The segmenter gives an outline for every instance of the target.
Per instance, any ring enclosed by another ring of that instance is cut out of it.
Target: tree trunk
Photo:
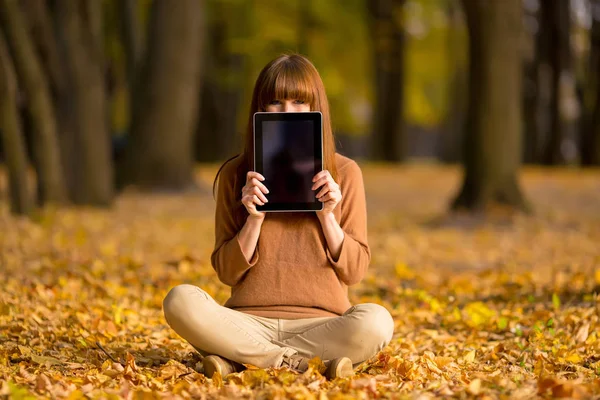
[[[448,101],[448,107],[444,123],[444,129],[440,138],[439,153],[439,158],[446,163],[458,163],[462,158],[462,148],[460,145],[463,140],[465,124],[465,117],[467,105],[466,96],[464,89],[466,87],[468,78],[465,68],[461,65],[458,42],[461,40],[459,32],[461,23],[460,16],[460,3],[453,1],[448,1],[446,8],[448,20],[447,49],[448,70],[451,71],[449,88],[447,93]]]
[[[519,43],[522,35],[522,8],[520,0],[491,1],[463,0],[469,34],[469,56],[470,60],[469,99],[465,145],[465,172],[463,184],[459,194],[452,204],[452,208],[465,208],[472,211],[485,209],[496,204],[503,204],[519,209],[525,209],[526,205],[517,181],[517,175],[521,157],[521,59]]]
[[[538,11],[538,24],[539,28],[536,40],[536,56],[537,70],[535,116],[536,130],[533,135],[536,143],[532,155],[537,163],[543,162],[546,145],[551,137],[552,125],[553,81],[552,49],[555,44],[552,12],[549,2],[541,2]]]
[[[540,23],[541,20],[539,11],[532,12],[530,10],[526,16],[537,28],[535,32],[527,33],[530,37],[531,47],[531,52],[524,63],[523,101],[524,119],[523,144],[524,148],[523,154],[525,163],[533,164],[539,162],[540,158],[539,153],[539,134],[540,130],[538,112],[540,97],[539,73],[542,61],[541,54],[541,50],[545,45],[547,38],[544,30],[544,26]]]
[[[61,63],[58,46],[50,11],[46,0],[22,0],[23,8],[28,15],[29,29],[42,65],[48,80],[49,86],[55,100],[67,93],[67,78]]]
[[[133,95],[136,85],[140,70],[140,61],[142,53],[140,24],[138,12],[138,0],[120,0],[118,3],[118,14],[119,12],[121,34],[125,52],[125,57],[127,76],[127,84],[129,91],[129,109],[131,115],[133,108]],[[130,133],[130,127],[126,130]]]
[[[404,0],[374,0],[368,2],[372,19],[372,30],[375,50],[374,59],[375,63],[376,91],[372,143],[373,158],[381,160],[399,162],[406,158],[406,145],[403,113],[404,38],[404,33],[395,16],[398,11],[404,4]]]
[[[73,191],[72,195],[74,203],[104,206],[112,204],[114,192],[106,93],[102,50],[101,15],[100,2],[89,0],[82,2],[76,2],[69,0],[57,0],[57,14],[60,39],[72,90],[72,108],[74,112],[74,129],[72,137],[65,139],[65,145],[69,150],[67,163],[71,175]]]
[[[549,56],[552,73],[550,113],[551,117],[549,136],[543,154],[543,163],[547,165],[565,164],[570,156],[564,152],[564,142],[572,134],[574,117],[570,113],[568,103],[575,100],[573,96],[574,84],[570,45],[570,8],[569,1],[559,0],[547,0],[541,2],[542,16],[548,19],[549,33]]]
[[[118,2],[119,8],[121,29],[125,51],[127,73],[130,87],[133,87],[134,78],[139,70],[139,64],[142,52],[141,48],[141,35],[139,18],[137,10],[138,4],[138,0],[122,0]]]
[[[29,190],[28,177],[28,164],[25,143],[22,132],[16,103],[17,89],[17,82],[12,62],[2,31],[0,31],[0,133],[6,160],[6,164],[8,172],[10,203],[11,211],[15,214],[29,214],[33,208],[33,197]]]
[[[195,0],[182,0],[175,2],[167,0],[155,0],[152,5],[149,37],[142,75],[144,84],[135,95],[138,103],[134,110],[131,141],[126,155],[125,166],[126,182],[134,184],[144,189],[182,190],[193,185],[193,135],[196,118],[199,93],[200,71],[201,37],[203,18],[202,2]]]
[[[592,88],[589,93],[584,121],[581,132],[581,163],[585,166],[600,165],[600,0],[593,0],[591,5],[594,9],[592,12],[592,27],[590,31],[589,69],[587,82]]]
[[[71,88],[63,62],[65,55],[61,51],[51,11],[48,6],[48,2],[44,0],[24,0],[22,4],[28,16],[29,28],[38,53],[40,57],[45,74],[48,78],[48,85],[53,99],[58,135],[59,145],[61,152],[61,164],[67,192],[70,199],[74,199],[75,185],[74,172],[76,168],[69,164],[75,152],[73,135],[74,129],[73,102],[71,98]]]
[[[597,100],[595,105],[592,124],[590,132],[591,139],[590,140],[590,144],[589,165],[593,165],[597,166],[600,165],[600,101]],[[596,83],[597,87],[597,99],[600,98],[600,84]]]
[[[203,74],[199,112],[200,118],[196,131],[197,143],[197,156],[203,161],[213,162],[229,158],[238,151],[242,141],[239,126],[245,76],[248,60],[248,56],[239,50],[231,47],[232,39],[250,36],[247,21],[252,11],[250,2],[238,5],[213,4],[213,13],[219,17],[214,18],[208,29],[207,39],[203,50],[202,69]]]
[[[18,2],[13,0],[0,0],[0,16],[13,56],[17,74],[27,96],[28,111],[32,125],[33,137],[33,151],[37,176],[39,199],[39,204],[52,203],[60,204],[66,202],[67,195],[61,162],[55,114],[48,85],[32,41],[26,27],[25,19]]]

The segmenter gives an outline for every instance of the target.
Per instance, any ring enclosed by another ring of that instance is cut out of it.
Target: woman
[[[350,305],[347,294],[348,286],[358,283],[363,279],[370,261],[370,250],[367,243],[366,203],[361,170],[354,161],[336,153],[325,89],[317,71],[310,61],[299,55],[282,55],[269,63],[260,73],[254,88],[243,153],[225,162],[214,180],[218,183],[215,228],[215,246],[210,260],[220,280],[231,287],[231,296],[224,306],[217,304],[204,290],[192,285],[180,285],[172,289],[164,300],[164,311],[167,322],[175,331],[205,356],[203,363],[206,375],[210,377],[217,371],[223,376],[240,370],[242,363],[262,367],[286,367],[301,372],[306,371],[310,357],[319,356],[327,367],[326,374],[330,379],[353,374],[353,366],[373,356],[390,342],[393,332],[393,320],[386,309],[376,304]],[[320,111],[323,117],[323,138],[324,168],[313,179],[313,192],[324,205],[321,211],[309,213],[265,213],[257,211],[256,206],[267,202],[269,192],[262,176],[253,170],[253,113],[257,112]]]

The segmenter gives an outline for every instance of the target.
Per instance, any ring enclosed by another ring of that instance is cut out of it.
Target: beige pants
[[[215,354],[236,362],[250,364],[263,368],[280,367],[284,356],[296,354],[311,358],[317,356],[324,360],[342,357],[349,357],[355,365],[373,356],[390,342],[394,327],[393,320],[389,312],[382,306],[375,304],[362,304],[351,307],[341,316],[291,320],[260,317],[240,312],[221,306],[204,291],[193,285],[184,284],[175,287],[168,293],[163,303],[165,317],[171,328],[203,354]]]

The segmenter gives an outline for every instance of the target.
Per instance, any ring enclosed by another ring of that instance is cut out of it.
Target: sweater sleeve
[[[217,274],[220,281],[229,286],[234,286],[240,282],[244,275],[258,260],[258,245],[249,263],[242,252],[237,236],[242,227],[238,227],[235,221],[234,212],[236,201],[234,191],[234,185],[235,175],[231,168],[223,168],[219,178],[216,203],[215,224],[215,246],[211,256],[211,263]]]
[[[340,226],[344,232],[344,237],[339,258],[335,261],[328,247],[326,251],[328,259],[342,282],[349,286],[359,283],[364,277],[370,263],[371,255],[367,240],[367,220],[366,199],[362,174],[360,168],[356,162],[352,161],[347,165],[343,180],[340,184],[342,193]]]

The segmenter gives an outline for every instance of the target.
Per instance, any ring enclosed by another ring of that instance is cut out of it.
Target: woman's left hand
[[[339,185],[335,182],[328,170],[323,170],[314,176],[312,190],[317,191],[316,197],[320,201],[324,203],[323,210],[316,212],[319,214],[324,215],[332,212],[342,199],[342,196]]]

